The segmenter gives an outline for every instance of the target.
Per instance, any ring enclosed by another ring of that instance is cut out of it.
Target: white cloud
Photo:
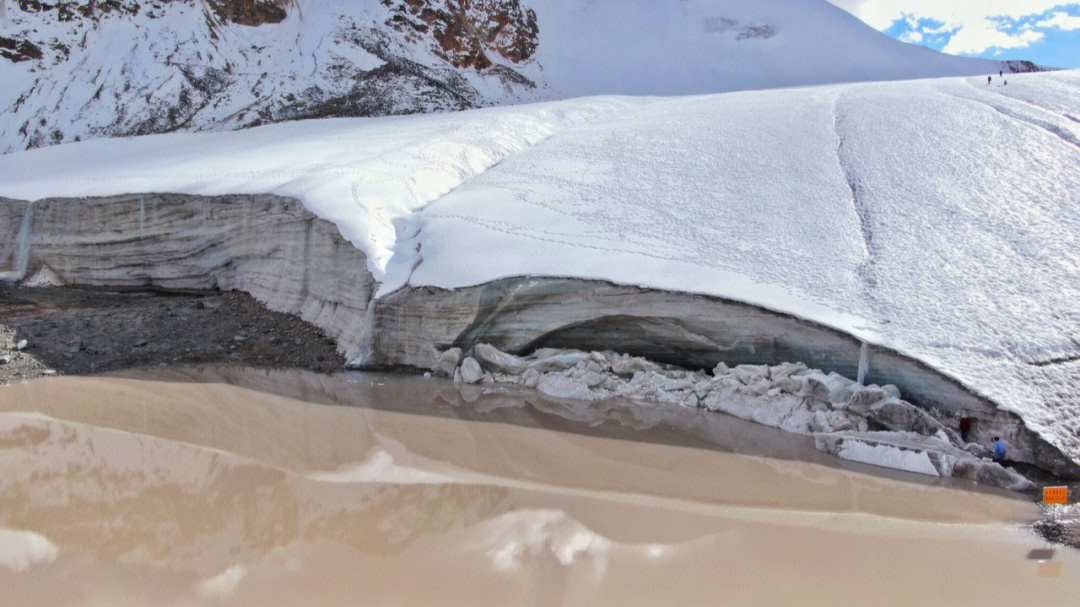
[[[1005,49],[1024,48],[1044,38],[1045,34],[1039,31],[1027,29],[1014,34],[1002,30],[1000,23],[989,20],[984,20],[980,23],[976,23],[960,28],[950,39],[942,51],[951,54],[978,54],[990,49]]]
[[[1054,12],[1051,18],[1038,22],[1035,27],[1048,29],[1053,28],[1060,29],[1066,31],[1071,31],[1080,29],[1080,16],[1075,16],[1063,11]]]
[[[950,53],[978,54],[990,49],[1024,48],[1044,38],[1045,34],[1038,30],[1053,27],[1064,29],[1080,29],[1080,17],[1074,17],[1064,12],[1055,12],[1053,18],[1036,24],[1037,29],[1025,28],[1012,32],[1007,23],[1042,15],[1052,10],[1070,7],[1080,7],[1080,3],[1060,0],[829,0],[834,4],[849,11],[876,29],[885,30],[897,22],[928,19],[943,24],[936,31],[922,30],[921,34],[952,33],[944,51]]]
[[[1053,9],[1071,5],[1080,7],[1080,2],[1064,2],[1060,0],[830,0],[835,4],[844,8],[879,30],[885,30],[897,21],[909,16],[930,19],[959,27],[977,24],[992,17],[1003,17],[1015,20],[1045,13]]]
[[[920,44],[923,40],[923,34],[918,31],[913,30],[903,33],[900,37],[900,41],[916,44]]]

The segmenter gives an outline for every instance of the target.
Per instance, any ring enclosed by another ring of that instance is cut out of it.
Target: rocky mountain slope
[[[950,57],[890,39],[822,0],[777,0],[765,3],[742,0],[631,0],[366,0],[0,0],[0,136],[0,153],[101,136],[135,135],[183,130],[232,129],[303,118],[382,115],[438,111],[593,94],[685,94],[833,82],[974,74],[1011,68],[998,63]]]
[[[513,2],[445,3],[440,7],[407,1],[363,2],[309,2],[294,0],[79,0],[50,2],[22,0],[6,3],[0,34],[0,77],[9,84],[0,95],[6,117],[0,124],[0,152],[100,136],[136,135],[185,129],[228,129],[301,118],[378,115],[459,109],[535,98],[537,85],[505,65],[527,59],[536,45],[535,15]]]

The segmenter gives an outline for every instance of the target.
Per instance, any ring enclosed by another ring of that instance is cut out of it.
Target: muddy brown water
[[[1073,604],[1080,592],[1080,552],[1049,547],[1025,527],[1039,515],[1034,504],[1008,495],[850,466],[817,453],[807,441],[725,416],[620,403],[582,405],[544,400],[533,393],[465,387],[422,377],[360,374],[320,375],[302,372],[213,367],[126,372],[123,376],[41,379],[0,389],[0,605],[878,605]]]

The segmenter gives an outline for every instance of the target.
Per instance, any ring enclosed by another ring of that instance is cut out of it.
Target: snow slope
[[[968,59],[941,54],[924,47],[902,43],[867,26],[852,15],[823,0],[577,0],[530,0],[528,4],[536,9],[542,39],[534,60],[544,68],[538,76],[555,90],[572,96],[606,94],[655,95],[682,95],[829,83],[920,78],[999,72],[1001,62]]]
[[[490,0],[465,4],[446,0],[394,0],[359,2],[348,0],[170,0],[58,0],[54,2],[0,2],[0,152],[101,137],[192,130],[223,130],[305,118],[386,115],[450,110],[587,95],[618,94],[679,95],[826,83],[982,74],[1010,68],[999,62],[953,57],[891,39],[823,0]],[[281,5],[258,20],[230,18],[230,10],[253,5]],[[431,23],[421,10],[438,16]]]
[[[0,196],[28,199],[163,191],[200,194],[275,193],[298,197],[314,212],[335,222],[349,240],[366,252],[383,294],[404,285],[459,287],[520,275],[581,277],[728,297],[820,322],[920,359],[1023,417],[1028,425],[1075,458],[1080,456],[1080,341],[1080,139],[1080,72],[1012,76],[1007,87],[989,87],[979,78],[847,85],[676,98],[592,98],[428,116],[298,122],[218,134],[178,134],[86,142],[0,156]]]

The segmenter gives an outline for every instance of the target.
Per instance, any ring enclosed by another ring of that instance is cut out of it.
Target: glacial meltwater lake
[[[0,388],[0,605],[203,605],[829,605],[1073,605],[1080,595],[1080,551],[1049,546],[1025,526],[1040,515],[1036,505],[1015,496],[844,463],[814,450],[810,440],[714,413],[622,403],[577,404],[547,400],[536,393],[468,386],[416,376],[351,373],[332,375],[222,367],[145,370],[98,378],[51,378]]]

